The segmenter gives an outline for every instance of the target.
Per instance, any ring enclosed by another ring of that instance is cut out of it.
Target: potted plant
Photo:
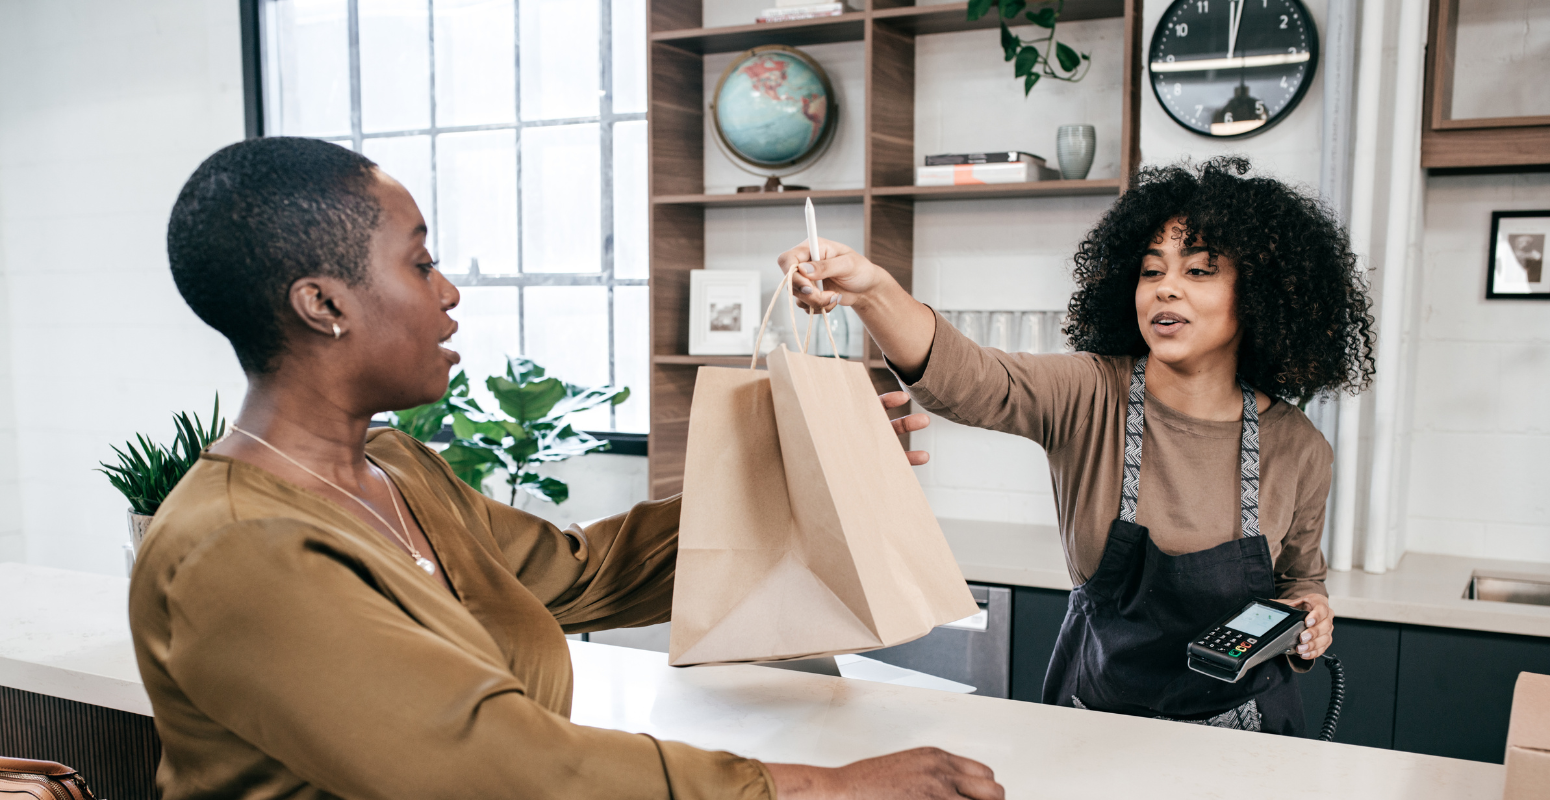
[[[485,383],[500,407],[486,411],[469,393],[469,379],[461,369],[452,379],[445,395],[437,402],[390,414],[390,425],[426,443],[450,420],[454,439],[441,453],[461,480],[483,493],[485,481],[499,471],[510,489],[508,503],[516,505],[519,489],[538,499],[558,504],[569,498],[569,487],[565,482],[536,473],[537,466],[608,448],[609,443],[575,429],[566,419],[570,415],[606,404],[617,405],[629,399],[628,387],[586,388],[546,376],[545,369],[526,357],[509,357],[505,376],[490,376]]]
[[[155,514],[173,488],[198,459],[201,451],[225,434],[226,422],[219,416],[219,399],[217,394],[208,429],[196,413],[192,418],[185,412],[173,416],[177,434],[171,446],[164,446],[152,441],[143,434],[136,434],[136,440],[127,442],[124,449],[112,448],[119,458],[116,466],[101,462],[99,468],[130,503],[128,513],[132,548],[136,552]]]

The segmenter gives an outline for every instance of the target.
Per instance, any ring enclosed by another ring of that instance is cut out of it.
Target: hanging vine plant
[[[1043,5],[1037,10],[1030,10],[1028,0],[970,0],[967,13],[970,21],[978,20],[995,8],[1000,18],[1000,39],[1006,61],[1014,63],[1014,76],[1024,80],[1025,98],[1042,78],[1075,83],[1085,77],[1091,66],[1089,54],[1079,52],[1065,43],[1056,40],[1056,27],[1065,0]],[[1025,40],[1010,31],[1009,22],[1019,23],[1023,20],[1046,30],[1048,35],[1030,40]]]

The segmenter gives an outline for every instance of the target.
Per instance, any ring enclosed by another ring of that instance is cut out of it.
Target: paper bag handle
[[[796,329],[796,320],[794,308],[794,301],[789,290],[798,265],[794,265],[785,274],[764,314],[756,339],[754,350],[750,363],[750,369],[755,369],[762,345],[762,341],[775,305],[784,293],[787,299],[793,334]],[[834,356],[839,358],[839,351],[827,318],[827,309],[822,309],[821,313],[825,323],[823,327],[828,336]],[[814,315],[810,314],[808,327],[801,345],[802,354],[807,353],[811,337]]]

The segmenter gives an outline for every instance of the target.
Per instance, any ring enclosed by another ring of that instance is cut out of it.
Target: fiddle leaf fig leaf
[[[474,423],[462,412],[454,412],[452,415],[452,426],[454,435],[459,438],[465,439],[472,438],[476,432]]]

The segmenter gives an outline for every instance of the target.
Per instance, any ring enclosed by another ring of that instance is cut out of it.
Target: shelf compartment
[[[871,190],[874,197],[902,197],[917,200],[973,199],[1067,196],[1118,195],[1120,191],[1120,179],[1056,180],[1021,183],[957,185],[951,186],[887,186],[875,187]]]
[[[864,198],[866,190],[860,189],[795,191],[772,193],[741,193],[658,195],[651,200],[656,205],[679,205],[713,207],[747,207],[801,205],[810,197],[816,205],[844,203],[860,203]]]
[[[872,19],[877,23],[885,23],[894,28],[913,35],[945,33],[971,30],[999,28],[1000,16],[993,10],[973,22],[967,19],[967,2],[924,6],[912,6],[873,10]],[[1068,0],[1059,19],[1061,23],[1097,19],[1124,17],[1124,0]]]
[[[864,40],[866,12],[852,12],[836,16],[797,21],[663,31],[651,34],[650,38],[653,43],[669,44],[700,54],[737,52],[768,44],[783,44],[793,46],[804,46]]]

